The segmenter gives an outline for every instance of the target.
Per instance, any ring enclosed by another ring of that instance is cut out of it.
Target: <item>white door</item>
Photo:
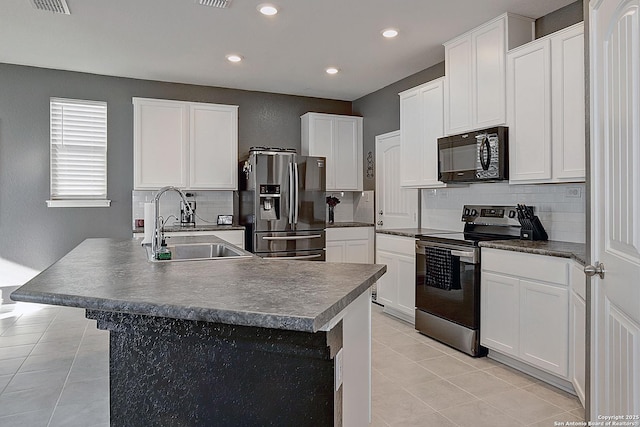
[[[418,189],[401,188],[401,164],[400,131],[396,131],[376,136],[376,229],[405,228],[416,228],[418,224]]]
[[[593,263],[602,262],[605,268],[604,279],[593,275],[591,349],[591,419],[606,415],[639,416],[640,410],[640,0],[591,0],[590,8],[591,140],[591,257]]]

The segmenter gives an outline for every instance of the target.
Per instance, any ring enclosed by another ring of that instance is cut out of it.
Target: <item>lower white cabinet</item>
[[[387,264],[387,271],[377,282],[377,302],[384,305],[384,312],[393,315],[411,323],[415,324],[415,238],[376,233],[376,264]]]
[[[173,236],[177,237],[200,236],[215,236],[231,244],[244,249],[244,242],[245,244],[244,236],[245,230],[222,230],[198,231],[192,230],[190,231],[166,231],[164,235],[169,237]],[[144,237],[144,233],[134,233],[134,238],[140,237]]]
[[[569,279],[571,260],[562,258],[483,248],[482,253],[481,297],[481,344],[492,350],[551,374],[569,382],[569,346],[570,342],[569,329]]]
[[[374,227],[339,227],[326,229],[326,262],[357,263],[374,263]]]
[[[570,375],[573,386],[584,407],[585,401],[586,352],[586,281],[582,266],[574,262],[571,271],[570,319],[570,358],[571,362]]]

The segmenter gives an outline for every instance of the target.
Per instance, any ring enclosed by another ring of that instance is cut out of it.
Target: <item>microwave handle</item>
[[[484,138],[483,142],[481,143],[480,154],[480,161],[482,168],[484,171],[488,170],[491,162],[491,154],[490,143],[488,138]]]

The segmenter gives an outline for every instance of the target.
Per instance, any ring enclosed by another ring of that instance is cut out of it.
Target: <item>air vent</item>
[[[70,15],[70,11],[68,6],[65,0],[31,0],[32,5],[39,10],[48,11],[54,13],[58,13]]]
[[[232,0],[197,0],[199,4],[206,6],[208,6],[220,8],[227,8],[229,7]]]

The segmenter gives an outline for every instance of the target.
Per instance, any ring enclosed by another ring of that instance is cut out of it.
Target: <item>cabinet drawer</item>
[[[376,249],[384,251],[398,253],[414,257],[415,255],[415,240],[414,238],[398,236],[376,233]]]
[[[337,228],[326,228],[326,241],[337,241],[358,240],[362,240],[369,239],[371,233],[373,229],[372,227],[341,227]]]
[[[489,248],[482,248],[481,255],[482,269],[525,278],[567,286],[569,283],[569,272],[570,260],[548,256],[493,249]]]

